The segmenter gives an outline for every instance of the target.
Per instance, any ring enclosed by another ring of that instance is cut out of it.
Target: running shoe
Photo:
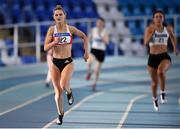
[[[167,103],[167,97],[165,93],[163,91],[160,95],[161,101],[161,103]]]
[[[154,99],[153,102],[153,104],[155,111],[159,111],[158,99]]]
[[[57,126],[58,125],[62,125],[63,121],[63,115],[59,115],[56,121]]]
[[[71,105],[73,104],[74,100],[73,93],[72,95],[72,89],[70,89],[71,91],[70,93],[66,92],[67,97],[68,101],[68,104]]]

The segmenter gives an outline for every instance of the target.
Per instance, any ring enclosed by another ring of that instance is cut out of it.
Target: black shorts
[[[93,49],[92,47],[91,52],[99,62],[102,62],[100,63],[104,62],[105,56],[105,51],[103,50]]]
[[[171,62],[171,59],[167,52],[159,54],[150,54],[148,60],[148,66],[152,67],[157,69],[162,60],[167,59]]]
[[[72,57],[67,58],[63,59],[53,58],[53,63],[61,72],[66,66],[66,65],[70,64],[73,60]]]

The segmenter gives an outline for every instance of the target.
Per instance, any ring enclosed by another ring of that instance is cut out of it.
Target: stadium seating
[[[86,17],[91,18],[96,18],[98,15],[94,4],[92,0],[87,0],[89,1],[83,0],[39,0],[14,0],[12,1],[0,0],[0,11],[5,17],[6,24],[23,22],[28,23],[26,22],[41,21],[47,21],[52,20],[52,11],[56,4],[60,4],[64,7],[67,12],[68,16],[69,19],[76,18],[82,18]]]
[[[13,40],[11,39],[5,39],[5,43],[7,48],[8,48],[8,56],[12,56],[14,51],[13,48]]]
[[[178,5],[180,5],[180,4],[179,0],[160,0],[162,1],[154,0],[145,0],[147,1],[139,0],[116,0],[118,1],[118,5],[119,11],[121,11],[122,12],[124,16],[152,16],[153,11],[157,9],[162,9],[165,13],[167,15],[178,14],[179,12]],[[138,21],[131,21],[135,23],[131,23],[130,23],[127,25],[130,30],[131,31],[133,35],[142,35],[143,33],[144,24],[143,21],[140,21],[136,20]],[[173,24],[173,20],[171,19],[167,19],[167,22],[171,24]],[[138,25],[142,25],[140,27],[140,29]],[[134,22],[138,22],[136,23]]]
[[[67,19],[88,18],[96,18],[99,16],[103,17],[106,21],[106,26],[110,33],[111,42],[115,43],[118,43],[126,41],[121,37],[129,35],[137,36],[143,35],[146,24],[144,20],[139,20],[138,18],[134,20],[129,19],[125,21],[121,19],[125,17],[137,16],[141,17],[146,16],[152,17],[152,12],[156,9],[163,9],[166,15],[180,14],[180,0],[160,0],[162,1],[154,0],[96,0],[0,0],[0,13],[4,18],[5,24],[29,23],[39,21],[48,21],[52,20],[52,12],[56,4],[61,4],[64,8],[67,14]],[[82,56],[83,52],[82,45],[74,45],[73,51],[75,52],[74,55],[76,57]],[[74,25],[81,30],[87,34],[87,23],[75,23]],[[47,31],[47,26],[41,26],[41,40],[42,42]],[[34,57],[22,57],[22,60],[24,63],[33,62],[35,61]],[[114,52],[114,45],[111,43],[108,45],[107,52],[110,55]],[[180,18],[176,20],[178,25],[177,28],[177,33],[180,34]],[[5,45],[9,46],[13,44],[11,41],[7,40]],[[167,23],[174,24],[173,19],[167,19]],[[13,53],[13,49],[9,49],[8,52],[10,55]],[[140,39],[137,40],[140,41]]]
[[[27,23],[39,21],[48,21],[52,20],[52,16],[53,10],[57,4],[61,4],[65,10],[67,14],[67,18],[69,19],[86,18],[94,18],[98,17],[98,16],[94,2],[91,0],[0,0],[0,12],[4,18],[5,24],[10,24]],[[37,62],[34,56],[25,56],[21,58],[23,63]],[[75,45],[73,49],[75,48],[77,52],[74,57],[77,57],[82,56],[82,43],[79,47],[79,45]],[[48,26],[41,26],[41,41],[44,41],[44,38],[46,34]],[[78,23],[80,24],[75,24],[77,28],[81,29],[83,32],[87,33],[87,25],[83,23],[82,24]],[[13,43],[8,40],[6,40],[6,44],[8,47],[13,44]],[[8,53],[10,56],[13,52],[13,49],[11,48],[12,49],[8,49]],[[34,32],[36,30],[33,30],[33,34]]]
[[[22,63],[26,64],[38,62],[37,61],[35,56],[22,56],[21,59]]]
[[[5,66],[6,66],[0,59],[0,67]]]

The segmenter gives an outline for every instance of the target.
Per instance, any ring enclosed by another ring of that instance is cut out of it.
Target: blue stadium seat
[[[75,12],[74,11],[69,9],[67,12],[67,18],[69,19],[73,19],[77,17]]]
[[[127,7],[122,7],[121,12],[122,10],[122,13],[126,16],[131,16],[132,15],[130,11]]]
[[[15,4],[12,8],[12,16],[11,14],[13,23],[16,23],[20,22],[20,18],[21,12],[20,6],[17,4]]]
[[[140,0],[129,0],[128,3],[132,5],[134,7],[139,7],[141,3],[144,3]]]
[[[84,55],[83,50],[83,45],[80,43],[74,43],[72,48],[73,50],[73,57],[77,58],[78,57],[83,57],[83,53]]]
[[[24,21],[27,22],[33,22],[34,20],[34,14],[33,16],[32,12],[28,11],[26,13],[25,11],[24,17]]]
[[[70,1],[68,0],[62,0],[59,2],[63,7],[66,6],[70,5]]]
[[[67,10],[71,10],[70,9],[68,5],[64,5],[63,8],[66,13],[69,11]],[[52,10],[51,11],[52,13]]]
[[[106,55],[113,55],[114,53],[115,44],[110,41],[108,45],[107,44]]]
[[[69,0],[69,3],[73,6],[80,6],[80,0]]]
[[[44,25],[40,27],[41,33],[41,41],[42,41],[46,40],[44,39],[48,30],[49,26],[44,26]]]
[[[176,32],[179,36],[180,34],[180,26],[177,26],[177,32]]]
[[[87,24],[85,23],[81,23],[78,27],[80,30],[87,34]]]
[[[21,1],[23,5],[23,7],[27,6],[31,6],[32,8],[32,0],[25,0]]]
[[[84,17],[93,18],[97,18],[98,16],[98,15],[95,10],[96,9],[91,6],[87,6],[85,9],[85,12]]]
[[[91,0],[79,0],[80,3],[85,5],[86,6],[94,6],[93,3],[93,1]]]
[[[140,29],[143,30],[145,29],[145,25],[144,21],[140,21],[139,26]]]
[[[14,51],[13,46],[14,42],[13,44],[13,40],[8,38],[9,39],[5,39],[5,43],[7,48],[8,48],[8,55],[11,56],[12,56]]]
[[[17,5],[19,5],[20,7],[21,1],[22,0],[13,0],[12,2],[12,6]]]
[[[133,34],[133,35],[137,36],[141,36],[143,33],[143,31],[139,28],[132,28],[130,29]]]
[[[4,4],[5,2],[6,4],[6,0],[0,0],[0,5]]]
[[[167,12],[169,15],[173,15],[177,13],[176,12],[175,8],[168,7],[167,10],[169,11]]]
[[[28,22],[32,22],[37,20],[39,21],[43,21],[52,20],[52,14],[53,10],[57,4],[61,4],[65,9],[68,15],[68,19],[80,18],[88,17],[91,18],[95,18],[98,16],[96,11],[95,6],[92,0],[68,0],[12,0],[0,0],[0,11],[3,15],[5,14],[6,16],[5,23],[11,23]],[[8,10],[8,13],[5,11]],[[81,11],[84,10],[86,11]],[[12,22],[11,20],[12,18]]]
[[[61,2],[57,2],[57,0],[43,0],[44,2],[44,6],[48,8],[53,7],[52,9],[53,9],[55,8],[56,4],[59,4],[57,3],[62,4],[62,2],[62,0],[61,0]],[[64,1],[65,1],[67,0],[63,0]],[[54,10],[50,10],[52,11]]]
[[[36,7],[40,6],[44,6],[45,2],[44,0],[32,0],[32,1],[35,6]]]
[[[129,0],[118,0],[118,6],[120,6],[127,7],[129,3]]]
[[[135,21],[129,21],[128,23],[128,27],[131,29],[136,28],[136,26]]]
[[[83,16],[83,10],[82,12],[81,7],[76,5],[76,7],[74,4],[73,11],[75,14],[76,18],[82,18]]]
[[[175,1],[171,0],[173,1],[169,0],[163,0],[162,2],[164,3],[162,4],[172,8],[176,5]],[[160,2],[159,1],[159,3],[160,3]],[[178,4],[177,3],[177,5],[178,5]]]
[[[6,13],[7,4],[5,2],[4,4],[0,4],[0,10],[3,14],[7,14]]]
[[[46,21],[50,20],[51,15],[52,16],[49,11],[50,10],[46,10],[43,5],[39,5],[36,10],[35,10],[38,21]]]
[[[145,14],[148,15],[152,15],[152,8],[150,7],[145,7]]]
[[[33,22],[35,19],[35,15],[33,10],[32,12],[32,6],[28,5],[26,6],[24,6],[21,12],[21,14],[19,14],[20,22]]]
[[[140,9],[140,7],[135,6],[133,9],[133,15],[136,16],[142,16],[143,14]]]
[[[143,1],[143,5],[145,5],[145,7],[151,7],[153,4],[154,3],[153,0],[148,0],[144,2]]]
[[[37,61],[35,56],[22,56],[21,59],[22,63],[27,64],[32,63],[36,63]]]
[[[174,19],[172,19],[166,18],[166,20],[167,24],[174,25]]]
[[[0,58],[0,67],[2,67],[6,66],[1,60]]]

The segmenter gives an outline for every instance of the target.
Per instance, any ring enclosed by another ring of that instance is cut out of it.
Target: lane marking
[[[0,112],[0,116],[8,113],[12,111],[16,110],[25,106],[27,106],[27,105],[40,100],[41,99],[46,97],[54,93],[54,90],[53,90],[49,92],[47,92],[41,95],[36,97],[37,98],[31,99],[29,100],[24,103],[21,104],[7,110],[2,112]],[[45,81],[35,81],[37,82],[33,82],[28,84],[29,85],[28,87],[26,82],[26,85],[23,84],[19,85],[15,86],[17,87],[8,88],[8,89],[1,92],[0,91],[0,95],[2,95],[6,93],[8,93],[15,90],[22,88],[30,87],[33,85],[31,84],[37,83],[41,83]],[[78,85],[77,87],[73,87],[71,88],[76,88],[87,87],[87,85],[81,84],[83,85]],[[106,82],[104,83],[100,83],[103,84],[109,84]]]
[[[143,95],[136,96],[135,98],[131,99],[122,117],[120,121],[119,122],[118,127],[117,125],[116,129],[121,129],[128,115],[128,114],[132,107],[134,103],[134,102],[147,96],[147,94],[143,94]]]
[[[8,93],[15,90],[22,88],[28,87],[32,86],[32,85],[37,83],[37,84],[45,82],[41,80],[42,81],[35,81],[21,84],[16,85],[12,87],[6,89],[2,91],[0,91],[0,95],[4,95],[2,94]]]
[[[131,99],[121,119],[119,122],[118,127],[117,125],[117,129],[121,129],[123,124],[124,124],[125,121],[128,115],[128,114],[132,107],[135,101],[136,101],[143,98],[148,96],[150,94],[148,93],[146,94],[141,95],[134,97],[136,98]],[[65,116],[67,115],[79,107],[88,100],[92,98],[102,94],[106,92],[99,92],[97,93],[86,97],[78,103],[73,107],[67,111],[65,112]],[[56,121],[57,118],[53,120],[44,126],[43,125],[42,129],[46,129],[53,125]],[[116,88],[108,90],[110,91],[118,91],[116,90],[120,91],[124,91],[124,90],[128,88],[126,87],[122,87],[124,88]]]
[[[39,100],[48,96],[52,94],[53,92],[54,94],[54,91],[50,91],[50,92],[45,93],[35,98],[28,101],[26,101],[26,102],[12,108],[0,113],[0,117],[1,116],[5,114],[13,111],[28,105],[34,102],[39,101]]]
[[[103,94],[104,93],[106,92],[99,92],[94,94],[93,94],[86,97],[82,100],[79,102],[74,106],[67,111],[65,112],[64,116],[68,115],[70,113],[74,110],[81,106],[81,105],[90,99],[94,98],[95,97]],[[42,129],[46,129],[55,123],[57,118],[53,120],[47,124],[43,127],[42,128]]]
[[[42,75],[40,74],[46,75],[48,73],[23,73],[25,74],[21,74],[17,75],[18,74],[14,75],[9,75],[4,77],[0,77],[0,81],[7,79],[17,78],[18,76],[18,78],[23,77],[33,76],[38,75]]]

